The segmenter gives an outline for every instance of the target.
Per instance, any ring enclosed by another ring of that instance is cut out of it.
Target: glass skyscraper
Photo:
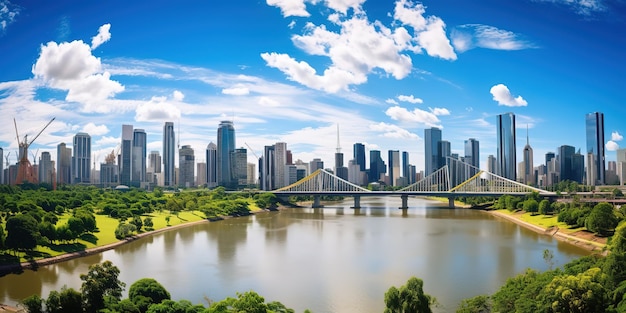
[[[91,139],[90,135],[86,133],[80,132],[75,135],[73,139],[73,149],[74,155],[72,159],[72,165],[73,183],[91,183],[90,177],[91,173]]]
[[[234,178],[234,164],[231,154],[233,154],[235,149],[235,131],[233,121],[221,121],[217,131],[217,175],[218,185],[223,186],[229,189],[233,189],[237,187],[237,182]]]
[[[425,144],[425,170],[424,175],[427,176],[431,174],[439,168],[440,157],[439,150],[439,143],[442,138],[442,134],[441,129],[432,127],[434,128],[426,129],[425,130],[424,140]]]
[[[497,116],[497,174],[501,176],[516,181],[516,136],[515,115],[511,112],[503,114]]]
[[[147,143],[147,139],[146,132],[142,129],[135,129],[133,132],[133,137],[132,144],[131,181],[133,186],[138,187],[142,184],[141,183],[146,181],[146,175]]]
[[[120,184],[122,185],[131,186],[132,168],[131,169],[132,162],[132,151],[133,129],[133,125],[122,125],[121,157],[121,161],[119,165],[119,174]]]
[[[207,147],[206,152],[206,179],[208,188],[213,188],[217,186],[217,147],[214,142],[210,142]]]
[[[366,171],[366,165],[365,146],[361,143],[355,143],[353,146],[353,157],[356,162],[359,166],[360,171]]]
[[[590,160],[591,164],[587,164],[587,176],[593,178],[590,182],[594,185],[598,184],[602,186],[605,182],[605,161],[604,138],[604,117],[603,113],[597,112],[586,114],[586,137],[587,159]]]
[[[166,122],[163,129],[163,170],[164,186],[174,186],[175,166],[175,159],[176,149],[175,139],[174,126],[173,122]]]
[[[392,186],[397,186],[401,185],[400,178],[401,169],[400,160],[400,152],[397,150],[388,150],[388,161],[390,184]]]

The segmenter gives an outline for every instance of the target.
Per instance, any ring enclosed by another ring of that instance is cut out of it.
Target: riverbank
[[[528,229],[532,230],[538,233],[551,236],[563,242],[569,243],[597,253],[606,254],[606,238],[599,237],[589,232],[583,230],[579,230],[569,233],[555,225],[547,227],[538,225],[522,220],[521,218],[525,212],[504,212],[501,210],[483,210],[483,212],[502,218],[506,219]]]

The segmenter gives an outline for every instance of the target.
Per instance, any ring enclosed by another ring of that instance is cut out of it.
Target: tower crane
[[[34,172],[33,167],[30,163],[28,159],[28,148],[55,119],[54,116],[41,130],[32,140],[28,141],[27,135],[25,135],[22,143],[20,140],[17,125],[15,118],[14,119],[14,123],[19,150],[19,156],[18,154],[19,163],[17,177],[15,182],[20,184],[26,182],[34,183],[38,183],[38,177]]]
[[[254,151],[249,144],[246,143],[248,142],[244,142],[246,146],[250,149],[253,154],[257,159],[257,160],[261,158],[254,152]]]

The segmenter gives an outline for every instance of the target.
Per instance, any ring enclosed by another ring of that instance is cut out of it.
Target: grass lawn
[[[531,213],[524,212],[523,214],[516,212],[511,212],[505,209],[497,210],[498,212],[516,217],[523,221],[545,228],[553,227],[554,226],[558,227],[560,231],[567,233],[571,233],[585,229],[582,227],[576,228],[572,228],[568,225],[562,222],[558,222],[558,215],[541,215],[539,214],[535,215],[531,215]]]

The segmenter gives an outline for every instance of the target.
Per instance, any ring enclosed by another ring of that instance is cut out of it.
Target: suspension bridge
[[[320,196],[349,196],[354,198],[354,208],[360,208],[360,197],[365,196],[400,196],[402,200],[401,209],[408,209],[408,196],[431,196],[448,198],[450,207],[454,208],[454,199],[458,197],[477,196],[489,196],[498,197],[506,194],[511,195],[526,195],[534,192],[547,197],[555,197],[556,193],[540,189],[511,180],[481,169],[456,159],[448,158],[445,165],[436,171],[417,182],[399,190],[389,191],[376,191],[367,189],[352,183],[322,169],[317,170],[308,176],[288,186],[272,191],[275,195],[282,197],[297,195],[308,195],[314,197],[313,207],[321,207]]]

